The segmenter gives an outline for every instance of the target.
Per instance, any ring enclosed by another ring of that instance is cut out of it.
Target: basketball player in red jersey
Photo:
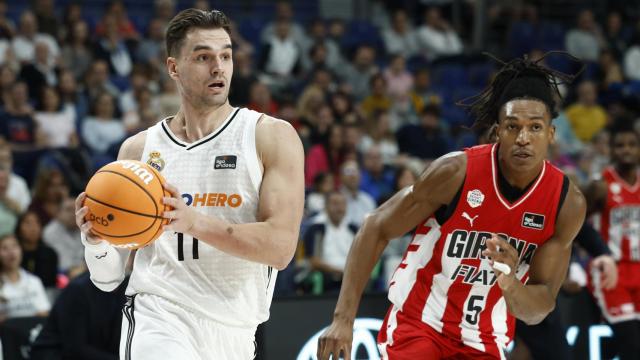
[[[513,337],[516,317],[531,325],[541,322],[554,307],[557,294],[566,275],[573,240],[584,220],[587,203],[578,188],[559,170],[545,160],[549,144],[554,141],[554,128],[551,122],[555,107],[551,91],[558,91],[549,70],[527,60],[517,59],[507,63],[470,108],[480,126],[489,126],[497,121],[497,143],[475,147],[440,157],[425,171],[414,185],[399,192],[367,218],[350,251],[342,287],[331,325],[319,339],[318,356],[320,360],[337,359],[340,354],[350,360],[353,324],[360,297],[371,270],[389,241],[416,227],[415,235],[390,283],[389,298],[392,304],[378,336],[379,349],[383,359],[433,359],[454,358],[505,359],[504,350]]]
[[[596,267],[592,266],[589,286],[606,320],[611,324],[618,347],[621,360],[632,359],[640,359],[640,285],[640,181],[638,164],[640,160],[640,136],[630,127],[626,128],[621,124],[611,133],[611,154],[613,165],[604,170],[601,180],[593,183],[587,193],[589,213],[601,212],[600,231],[618,265],[618,283],[612,290],[603,285],[602,276]]]

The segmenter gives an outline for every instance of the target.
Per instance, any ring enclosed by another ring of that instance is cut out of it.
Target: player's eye
[[[209,59],[208,55],[204,54],[200,54],[202,55],[198,55],[196,59],[198,61],[207,61]]]

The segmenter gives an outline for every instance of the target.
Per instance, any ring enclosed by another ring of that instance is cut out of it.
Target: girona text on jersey
[[[492,237],[492,232],[474,231],[470,231],[458,229],[448,235],[447,241],[448,245],[446,253],[448,257],[460,259],[487,259],[481,253],[486,247],[485,242]],[[453,272],[451,279],[453,282],[459,279],[466,284],[493,285],[498,278],[492,269],[482,269],[469,263],[460,263]],[[524,263],[529,265],[538,246],[534,243],[529,243],[524,240],[519,239],[502,234],[497,235],[510,243],[509,244],[517,250],[520,263]]]

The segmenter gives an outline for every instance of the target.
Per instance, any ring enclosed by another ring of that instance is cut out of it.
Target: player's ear
[[[177,62],[175,58],[171,57],[168,57],[166,61],[166,66],[168,74],[172,79],[177,80],[178,76],[177,66]]]
[[[551,124],[550,127],[550,138],[549,140],[550,144],[555,144],[556,140],[555,134],[556,130],[556,129],[555,125]]]

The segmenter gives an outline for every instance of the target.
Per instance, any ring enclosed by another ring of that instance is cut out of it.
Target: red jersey
[[[558,207],[566,193],[568,182],[561,171],[546,161],[539,176],[525,193],[513,203],[505,199],[498,190],[497,145],[482,145],[465,150],[467,161],[466,176],[458,198],[450,204],[456,208],[440,224],[437,215],[431,216],[418,227],[402,262],[395,272],[390,284],[389,299],[394,305],[392,311],[401,311],[402,317],[421,321],[449,338],[458,340],[470,347],[502,357],[502,351],[512,339],[515,327],[515,318],[508,313],[505,300],[497,283],[497,278],[488,260],[480,254],[485,248],[485,241],[496,232],[517,249],[519,256],[519,265],[515,273],[517,278],[525,284],[528,279],[529,265],[537,250],[554,234]],[[392,343],[395,314],[391,314],[380,342]]]
[[[606,203],[601,215],[601,224],[600,228],[601,234],[607,243],[611,251],[613,256],[617,261],[630,262],[636,262],[640,261],[640,173],[638,174],[635,185],[631,185],[621,178],[613,167],[608,167],[603,172],[603,179],[607,185],[607,190]]]

